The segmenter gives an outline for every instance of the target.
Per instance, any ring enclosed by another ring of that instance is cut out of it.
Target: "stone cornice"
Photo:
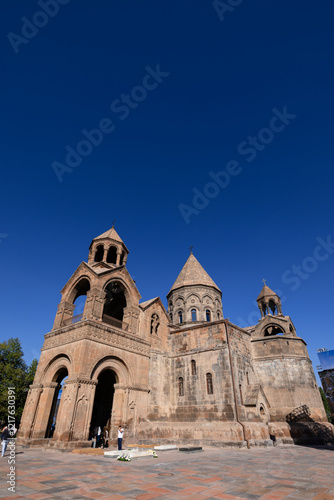
[[[52,388],[54,389],[58,387],[60,385],[56,382],[51,382],[43,384],[42,383],[43,389],[46,388]]]
[[[255,337],[251,338],[251,343],[258,342],[270,342],[283,340],[288,341],[297,341],[302,342],[305,346],[307,345],[305,341],[302,338],[294,336],[284,335],[279,335],[275,336],[257,337]]]
[[[98,384],[98,380],[92,380],[80,377],[77,378],[69,379],[65,382],[65,385],[75,384],[86,385],[90,385],[95,386]]]
[[[170,359],[176,358],[184,356],[190,356],[194,355],[198,353],[215,351],[224,350],[228,347],[226,343],[218,346],[210,347],[201,349],[201,348],[190,349],[186,352],[180,352],[173,354],[171,354],[167,357]]]
[[[150,342],[146,341],[135,334],[130,334],[123,331],[100,322],[89,319],[84,320],[84,321],[55,330],[45,335],[45,340],[42,351],[74,342],[84,340],[89,340],[105,344],[112,347],[132,352],[149,357],[150,347]]]
[[[129,386],[125,384],[114,384],[115,390],[119,389],[122,390],[129,390],[141,392],[145,392],[149,393],[150,391],[151,390],[146,387],[140,386]]]
[[[40,383],[35,383],[37,384],[32,384],[29,386],[31,390],[38,389],[42,389],[43,387],[44,386]]]
[[[289,359],[304,360],[308,362],[312,367],[312,364],[311,359],[304,355],[293,354],[289,355],[277,354],[279,355],[263,356],[258,356],[260,357],[253,356],[252,359],[254,362],[265,361],[280,360]]]

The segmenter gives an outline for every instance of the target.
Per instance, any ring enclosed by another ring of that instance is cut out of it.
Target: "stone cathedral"
[[[332,435],[332,426],[328,424],[305,342],[297,334],[292,320],[282,312],[280,298],[265,284],[257,299],[261,317],[254,327],[241,328],[224,319],[221,290],[191,253],[167,296],[168,312],[159,297],[144,302],[126,266],[129,251],[113,227],[92,241],[89,249],[88,262],[82,262],[61,291],[62,296],[51,332],[46,334],[34,382],[30,387],[19,430],[18,441],[25,444],[70,447],[88,446],[96,428],[107,429],[112,443],[116,438],[117,425],[125,425],[125,443],[214,445],[219,446],[252,446],[319,441],[321,435]],[[87,297],[81,315],[75,313],[75,302],[81,295]]]

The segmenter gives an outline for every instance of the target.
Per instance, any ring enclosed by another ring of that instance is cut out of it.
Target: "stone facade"
[[[280,298],[265,285],[257,298],[262,319],[253,327],[243,329],[223,318],[222,293],[192,253],[167,296],[168,312],[159,298],[140,303],[140,294],[126,267],[128,250],[114,228],[92,241],[87,263],[82,262],[64,287],[52,331],[46,335],[34,382],[30,387],[19,431],[19,441],[32,444],[48,443],[57,446],[89,445],[89,438],[99,426],[108,430],[111,441],[116,440],[117,426],[121,423],[126,426],[126,442],[215,444],[221,446],[272,445],[273,441],[283,442],[301,442],[306,434],[314,437],[313,427],[324,429],[328,437],[333,428],[328,424],[305,343],[297,334],[290,317],[282,314]],[[81,315],[75,315],[75,301],[82,296],[87,298]],[[308,433],[302,431],[306,425]]]

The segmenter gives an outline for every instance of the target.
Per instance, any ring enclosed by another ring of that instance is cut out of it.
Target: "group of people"
[[[108,448],[109,446],[109,433],[107,429],[105,428],[102,430],[100,426],[99,426],[94,429],[94,431],[91,435],[92,445],[92,447],[97,448]],[[122,425],[121,424],[118,428],[118,450],[122,450],[122,444],[124,429]]]

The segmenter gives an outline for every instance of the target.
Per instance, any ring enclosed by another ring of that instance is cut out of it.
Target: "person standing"
[[[3,429],[1,436],[2,442],[2,457],[4,456],[7,448],[8,443],[9,431],[7,426],[6,425]]]
[[[124,429],[121,424],[118,428],[118,450],[122,450],[122,441],[123,437]]]

